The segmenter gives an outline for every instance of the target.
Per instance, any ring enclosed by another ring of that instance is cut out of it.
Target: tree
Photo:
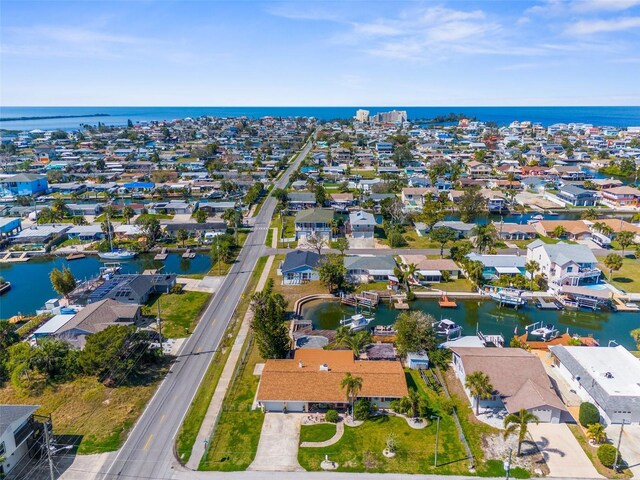
[[[318,184],[315,187],[314,193],[315,197],[315,201],[318,206],[322,207],[326,204],[327,196],[326,191],[323,185]]]
[[[56,198],[52,203],[51,207],[51,211],[52,211],[56,220],[60,221],[66,216],[68,212],[68,208],[65,202],[60,198]]]
[[[611,254],[607,255],[604,260],[604,265],[608,268],[609,272],[609,280],[611,280],[613,271],[619,270],[623,265],[623,257],[617,254]]]
[[[535,273],[539,272],[540,266],[539,262],[538,262],[534,260],[531,260],[526,262],[524,267],[526,271],[530,274],[530,281],[531,279],[530,290],[534,291],[533,290],[533,285]]]
[[[484,281],[484,266],[482,262],[478,260],[473,261],[468,261],[465,266],[466,271],[468,278],[472,281],[477,285],[481,285]]]
[[[124,207],[122,211],[122,215],[127,225],[130,221],[135,215],[135,212],[132,207],[131,207],[127,205],[127,206]]]
[[[614,467],[617,459],[618,465],[622,463],[622,460],[618,451],[616,447],[608,443],[604,443],[598,447],[597,456],[601,463],[606,467],[610,468]]]
[[[444,220],[444,212],[441,203],[437,201],[429,194],[423,203],[422,212],[420,216],[420,220],[426,224],[431,229],[438,221]]]
[[[347,397],[351,404],[352,413],[353,411],[353,404],[358,394],[362,388],[363,384],[363,380],[361,377],[353,376],[350,372],[346,373],[341,381],[341,388],[344,390]]]
[[[397,317],[395,325],[396,333],[395,345],[399,356],[405,358],[409,352],[427,352],[435,350],[438,344],[435,332],[432,325],[435,321],[434,317],[421,311],[412,311],[410,312],[404,312]]]
[[[272,195],[278,202],[279,203],[286,206],[286,205],[288,201],[288,195],[286,191],[286,190],[278,188],[277,188],[272,191]]]
[[[430,233],[431,239],[436,242],[440,243],[440,256],[443,257],[443,253],[445,245],[449,242],[453,241],[457,238],[457,234],[453,229],[446,227],[440,227],[433,229]]]
[[[208,217],[209,216],[207,211],[202,209],[199,209],[194,212],[192,216],[194,217],[197,223],[205,223]]]
[[[216,235],[214,243],[211,248],[210,254],[214,263],[225,262],[229,262],[232,258],[233,250],[236,245],[233,237],[227,234]]]
[[[338,289],[342,288],[345,282],[346,270],[342,256],[334,254],[328,254],[321,259],[318,265],[318,273],[320,282],[328,288],[329,292],[333,291],[334,287]]]
[[[635,243],[634,241],[635,235],[633,232],[624,230],[626,231],[621,231],[617,234],[615,238],[618,243],[622,249],[622,256],[624,257],[626,248]]]
[[[567,234],[567,230],[566,229],[563,225],[559,225],[555,227],[551,233],[551,236],[556,238],[560,238],[566,235]]]
[[[528,424],[533,422],[537,424],[539,423],[539,418],[522,407],[518,413],[511,413],[504,418],[504,423],[505,431],[504,435],[505,439],[510,435],[517,432],[518,436],[518,444],[517,455],[519,456],[521,452],[521,446],[525,439],[528,429]]]
[[[228,227],[234,229],[234,235],[236,243],[238,243],[238,232],[239,228],[242,224],[242,214],[239,210],[235,209],[228,209],[223,213],[222,217],[227,223]]]
[[[342,326],[341,329],[344,329],[339,336],[336,332],[336,341],[341,345],[349,348],[353,351],[354,355],[358,356],[365,346],[371,343],[371,336],[370,332],[366,331],[353,332],[347,327]]]
[[[475,404],[476,416],[479,415],[479,404],[481,399],[490,399],[492,396],[494,388],[488,375],[480,371],[474,371],[466,376],[465,386],[469,391],[471,396],[474,397]]]
[[[341,256],[345,256],[345,251],[349,249],[349,244],[348,240],[344,237],[340,237],[334,242],[333,247],[339,251]]]
[[[487,250],[491,250],[495,246],[497,233],[494,224],[487,224],[485,225],[476,225],[473,230],[475,235],[475,245],[478,250],[481,254]]]
[[[580,404],[579,411],[579,421],[582,426],[587,427],[592,424],[600,422],[600,414],[597,407],[593,404],[589,402],[584,402]]]
[[[160,224],[158,219],[154,217],[141,216],[136,220],[135,224],[139,226],[146,240],[146,244],[148,248],[152,248],[160,237],[161,233],[161,229]]]
[[[288,353],[290,345],[288,331],[285,324],[287,303],[283,296],[279,293],[273,292],[273,278],[269,280],[262,291],[254,293],[251,298],[251,309],[253,313],[253,318],[251,322],[251,327],[254,333],[261,356],[265,359],[275,359],[284,358]]]
[[[67,298],[68,294],[74,290],[76,286],[76,281],[73,274],[69,268],[65,268],[62,270],[55,268],[50,271],[50,280],[55,291],[60,294]]]
[[[467,188],[464,192],[460,199],[459,207],[461,221],[466,222],[471,222],[484,210],[485,200],[479,188]]]
[[[185,229],[182,228],[178,229],[176,233],[176,240],[182,243],[182,244],[183,249],[185,245],[185,241],[189,238],[188,232]]]
[[[317,251],[318,255],[321,255],[322,249],[327,246],[327,241],[325,237],[317,232],[313,232],[312,234],[306,237],[306,241],[309,246],[313,249]]]
[[[603,426],[600,422],[591,424],[587,428],[587,436],[590,440],[596,444],[601,444],[607,442],[607,436],[604,425]]]
[[[589,220],[593,220],[597,219],[598,215],[598,214],[595,208],[592,207],[585,210],[581,213],[581,218],[584,219]]]
[[[16,331],[16,326],[12,324],[7,321],[0,321],[0,352],[4,352],[11,345],[17,343],[20,339],[20,337]]]

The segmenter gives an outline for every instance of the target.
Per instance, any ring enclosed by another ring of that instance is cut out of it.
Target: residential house
[[[443,228],[448,228],[454,231],[458,236],[458,238],[467,238],[471,237],[474,229],[476,225],[472,223],[467,223],[459,221],[438,221],[433,225],[432,229]]]
[[[44,225],[33,225],[28,228],[23,229],[11,238],[11,243],[22,244],[27,244],[37,246],[42,246],[46,244],[56,237],[64,235],[73,226],[69,224],[55,225],[42,224]]]
[[[277,274],[283,277],[282,282],[283,285],[298,285],[310,281],[319,279],[317,268],[320,260],[320,255],[315,252],[307,250],[296,250],[286,254],[285,259],[278,267]]]
[[[603,200],[617,207],[631,207],[635,208],[640,207],[640,190],[636,188],[628,186],[621,186],[612,188],[604,189],[601,192]]]
[[[512,276],[525,274],[524,266],[527,260],[524,256],[516,255],[489,255],[474,253],[467,254],[467,258],[471,261],[480,261],[483,265],[483,277],[488,280],[495,280],[503,275]]]
[[[149,205],[148,208],[149,213],[154,214],[165,214],[163,215],[172,214],[170,215],[179,214],[189,214],[193,213],[194,208],[190,203],[185,201],[179,200],[172,200],[168,201],[163,201],[154,203]]]
[[[315,234],[331,240],[332,236],[331,225],[334,218],[334,210],[330,209],[313,208],[297,212],[294,223],[295,225],[295,234],[297,240],[305,239],[310,236]]]
[[[0,219],[0,239],[8,238],[18,233],[22,230],[21,222],[21,218],[17,217],[4,217]]]
[[[187,223],[176,223],[172,222],[164,226],[165,232],[174,239],[179,230],[184,230],[189,234],[203,239],[206,241],[211,241],[216,236],[226,233],[227,229],[227,224],[224,222],[213,222],[195,223],[191,222]]]
[[[592,206],[596,205],[598,198],[598,194],[594,191],[585,189],[572,184],[566,184],[560,187],[557,197],[566,202],[574,206]]]
[[[536,238],[536,231],[534,226],[530,224],[520,224],[508,222],[494,222],[493,224],[499,237],[504,240],[532,240]]]
[[[569,384],[572,390],[584,401],[592,403],[597,407],[605,424],[640,423],[640,361],[622,346],[608,347],[591,347],[559,346],[549,347],[556,370]]]
[[[414,210],[421,210],[424,203],[427,197],[431,197],[437,195],[437,191],[431,187],[406,187],[402,189],[401,196],[401,200],[406,208]]]
[[[46,176],[37,174],[25,173],[22,173],[0,179],[0,196],[3,197],[8,196],[12,197],[21,196],[37,196],[42,194],[46,194],[49,190],[48,184]]]
[[[587,284],[596,284],[600,281],[601,271],[596,267],[598,260],[586,245],[578,244],[572,245],[561,242],[557,244],[546,244],[540,240],[536,240],[527,246],[527,261],[535,260],[540,266],[540,272],[546,277],[549,282],[559,286],[581,286]]]
[[[103,239],[105,235],[100,225],[77,225],[72,227],[66,232],[69,239],[77,239],[83,242],[90,242],[99,240]]]
[[[256,399],[258,403],[265,411],[278,412],[308,412],[318,408],[332,408],[342,410],[348,406],[349,399],[340,384],[347,373],[362,379],[362,386],[357,395],[356,399],[366,399],[381,408],[390,406],[391,402],[408,395],[408,391],[404,371],[401,363],[396,360],[355,360],[351,350],[305,349],[296,349],[293,359],[271,359],[266,361],[261,374]]]
[[[338,211],[343,212],[347,212],[350,207],[354,206],[356,202],[352,193],[332,193],[330,196],[330,203],[332,207]]]
[[[537,233],[541,236],[550,237],[555,235],[555,230],[559,227],[563,227],[564,231],[566,232],[564,236],[569,240],[575,241],[578,240],[583,240],[591,238],[591,231],[586,223],[581,220],[544,220],[533,223],[533,225]]]
[[[294,192],[287,195],[287,207],[289,210],[296,211],[304,210],[312,208],[316,206],[315,194],[311,192]]]
[[[176,274],[154,274],[150,275],[142,274],[120,274],[112,277],[106,280],[94,290],[89,293],[86,299],[87,303],[94,303],[106,299],[118,300],[118,302],[141,305],[147,302],[151,295],[162,293],[168,293],[176,283]]]
[[[491,165],[473,160],[467,163],[466,168],[467,166],[467,171],[469,175],[476,178],[481,177],[487,177],[491,175],[493,170]]]
[[[414,279],[421,284],[437,283],[442,282],[444,275],[451,279],[455,279],[459,278],[461,270],[453,260],[449,259],[430,259],[423,255],[404,255],[400,257],[405,265],[415,264],[416,268]]]
[[[347,223],[347,233],[353,238],[360,238],[373,239],[376,222],[374,215],[370,213],[360,210],[349,215],[349,219]]]
[[[393,276],[396,263],[393,256],[375,255],[377,256],[362,255],[360,256],[344,256],[344,265],[347,271],[346,277],[349,281],[357,283],[364,283],[378,281],[387,281],[389,276]]]
[[[481,372],[487,375],[494,389],[489,399],[479,399],[480,412],[483,408],[490,409],[504,409],[509,413],[516,414],[523,409],[537,416],[541,423],[559,423],[570,418],[567,409],[556,393],[539,357],[522,349],[516,348],[491,348],[457,347],[449,347],[453,353],[452,361],[454,370],[472,404],[476,402],[465,385],[467,376],[475,372]]]
[[[37,405],[20,405],[2,404],[0,407],[0,460],[0,477],[4,478],[5,475],[9,475],[15,467],[35,446],[34,441],[34,433],[36,424],[33,419],[34,412],[40,407]]]

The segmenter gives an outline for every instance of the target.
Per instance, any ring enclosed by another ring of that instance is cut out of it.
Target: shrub
[[[580,404],[579,415],[579,422],[583,427],[587,427],[592,424],[598,423],[600,419],[600,415],[598,410],[596,406],[589,402],[584,402]]]
[[[353,416],[355,420],[365,420],[369,417],[371,409],[371,403],[367,400],[361,399],[356,401],[354,407],[354,414]]]
[[[416,298],[416,296],[414,292],[410,291],[406,294],[407,301],[414,301]]]
[[[613,466],[616,461],[617,448],[610,444],[601,444],[597,451],[598,458],[603,465],[609,468],[613,467]],[[618,463],[621,463],[621,459],[622,458],[618,457]]]
[[[337,423],[339,419],[338,411],[330,409],[325,414],[325,421],[333,423]]]
[[[184,290],[184,285],[179,283],[177,283],[171,288],[170,293],[175,294],[182,294]]]

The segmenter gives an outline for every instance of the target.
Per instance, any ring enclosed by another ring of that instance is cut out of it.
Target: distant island
[[[472,121],[476,120],[476,116],[471,116],[461,113],[450,113],[446,115],[439,115],[433,118],[429,119],[420,119],[415,121],[414,123],[420,123],[435,124],[456,122],[465,119]]]
[[[12,117],[0,117],[0,122],[7,121],[20,121],[37,120],[54,119],[77,118],[109,117],[111,114],[100,113],[95,114],[79,115],[66,115],[44,116],[34,116]]]

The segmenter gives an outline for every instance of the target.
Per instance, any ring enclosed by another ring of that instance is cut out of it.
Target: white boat
[[[538,214],[538,215],[533,216],[529,219],[528,223],[530,224],[538,222],[544,220],[544,218],[542,215]]]
[[[547,341],[557,337],[559,332],[553,324],[548,324],[544,325],[541,323],[537,323],[526,327],[528,329],[530,327],[534,328],[528,333],[533,336],[540,337],[543,341]]]
[[[345,318],[340,321],[341,325],[349,327],[351,331],[359,331],[365,329],[374,318],[368,318],[361,314],[356,314],[349,317]]]
[[[136,252],[125,249],[114,249],[112,240],[111,227],[109,216],[107,214],[107,230],[110,248],[110,252],[102,252],[98,253],[99,257],[104,260],[127,260],[132,259],[136,256]]]
[[[458,325],[453,321],[449,319],[443,319],[433,324],[433,327],[437,335],[442,336],[449,338],[452,336],[461,334],[462,330],[462,327]]]

